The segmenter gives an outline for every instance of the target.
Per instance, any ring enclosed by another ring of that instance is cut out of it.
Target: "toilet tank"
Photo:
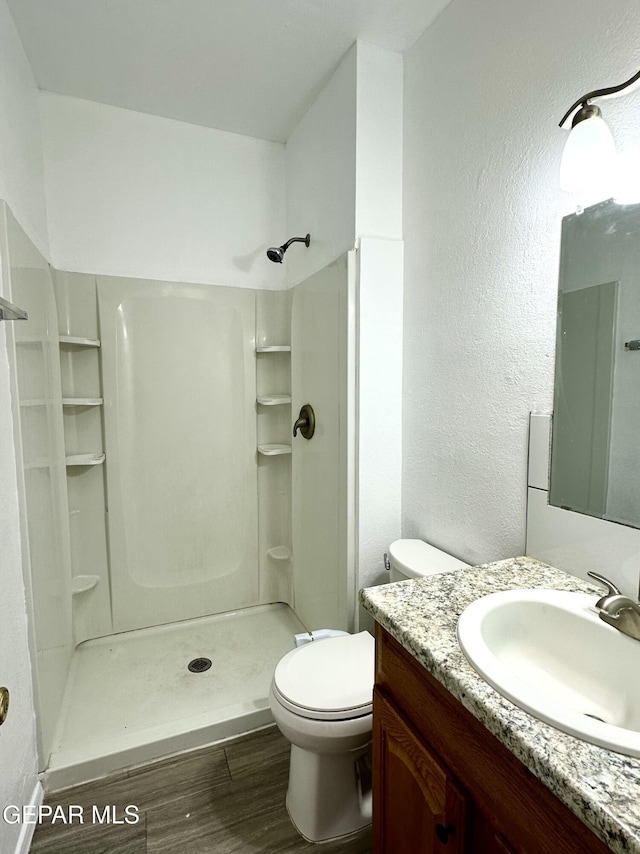
[[[390,582],[400,581],[412,578],[418,578],[469,566],[468,564],[437,548],[421,540],[415,539],[400,539],[393,542],[389,547],[388,556],[390,567]]]

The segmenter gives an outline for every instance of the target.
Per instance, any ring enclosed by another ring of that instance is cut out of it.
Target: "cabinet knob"
[[[443,844],[447,844],[450,835],[452,835],[455,831],[454,825],[449,825],[445,826],[439,823],[436,826],[436,834],[439,840]]]

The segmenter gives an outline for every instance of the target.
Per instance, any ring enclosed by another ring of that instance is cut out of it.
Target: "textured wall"
[[[275,289],[283,284],[283,270],[266,259],[265,248],[282,240],[285,224],[284,145],[59,95],[41,93],[41,103],[48,213],[52,263],[60,270],[153,279]]]
[[[286,237],[311,234],[310,249],[294,245],[286,257],[286,279],[289,285],[297,284],[324,267],[343,253],[353,248],[355,239],[356,89],[357,53],[355,44],[348,52],[292,134],[286,145]]]
[[[619,0],[614,11],[597,0],[529,3],[524,0],[492,0],[488,3],[454,0],[405,56],[405,138],[404,163],[405,292],[403,534],[425,538],[472,563],[524,552],[527,412],[552,406],[557,274],[561,215],[572,208],[558,188],[559,161],[566,136],[556,125],[569,105],[587,90],[620,82],[637,70],[640,23],[635,0]],[[640,123],[638,94],[602,104],[620,148],[636,145]]]

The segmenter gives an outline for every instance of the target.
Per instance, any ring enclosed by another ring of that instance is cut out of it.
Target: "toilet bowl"
[[[270,705],[276,724],[292,745],[286,805],[293,824],[307,841],[319,842],[353,833],[371,823],[371,802],[367,755],[370,749],[372,722],[372,697],[374,677],[375,645],[373,637],[367,632],[309,643],[290,652],[277,665],[270,691]]]
[[[372,699],[375,670],[375,644],[372,635],[364,632],[308,642],[285,655],[276,667],[269,698],[274,720],[283,734],[291,743],[290,772],[286,803],[292,822],[304,838],[312,842],[321,842],[351,834],[371,823],[371,769]],[[397,540],[388,548],[392,581],[426,576],[467,566],[463,562],[420,540]],[[317,637],[326,636],[322,629]]]

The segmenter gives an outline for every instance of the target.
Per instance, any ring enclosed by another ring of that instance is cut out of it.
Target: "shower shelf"
[[[100,465],[104,462],[106,457],[105,453],[90,453],[86,454],[83,454],[67,456],[65,461],[67,467],[88,466]]]
[[[73,345],[92,348],[98,348],[102,345],[99,339],[81,337],[65,335],[59,335],[59,345]]]
[[[72,595],[75,595],[86,592],[94,588],[98,583],[100,579],[98,575],[80,575],[72,577],[71,589]]]
[[[272,345],[270,346],[262,346],[256,348],[256,353],[268,353],[287,352],[291,352],[291,345]]]
[[[68,407],[99,406],[103,404],[103,398],[90,398],[63,398],[62,401],[63,406]]]
[[[283,393],[282,394],[274,393],[275,394],[261,395],[257,395],[257,403],[266,406],[273,406],[291,404],[291,395]]]
[[[267,550],[267,557],[268,557],[276,561],[286,561],[291,559],[291,551],[288,547],[284,546],[277,546],[271,548]]]
[[[260,444],[257,449],[260,454],[267,456],[271,456],[291,454],[291,445],[281,444]]]

